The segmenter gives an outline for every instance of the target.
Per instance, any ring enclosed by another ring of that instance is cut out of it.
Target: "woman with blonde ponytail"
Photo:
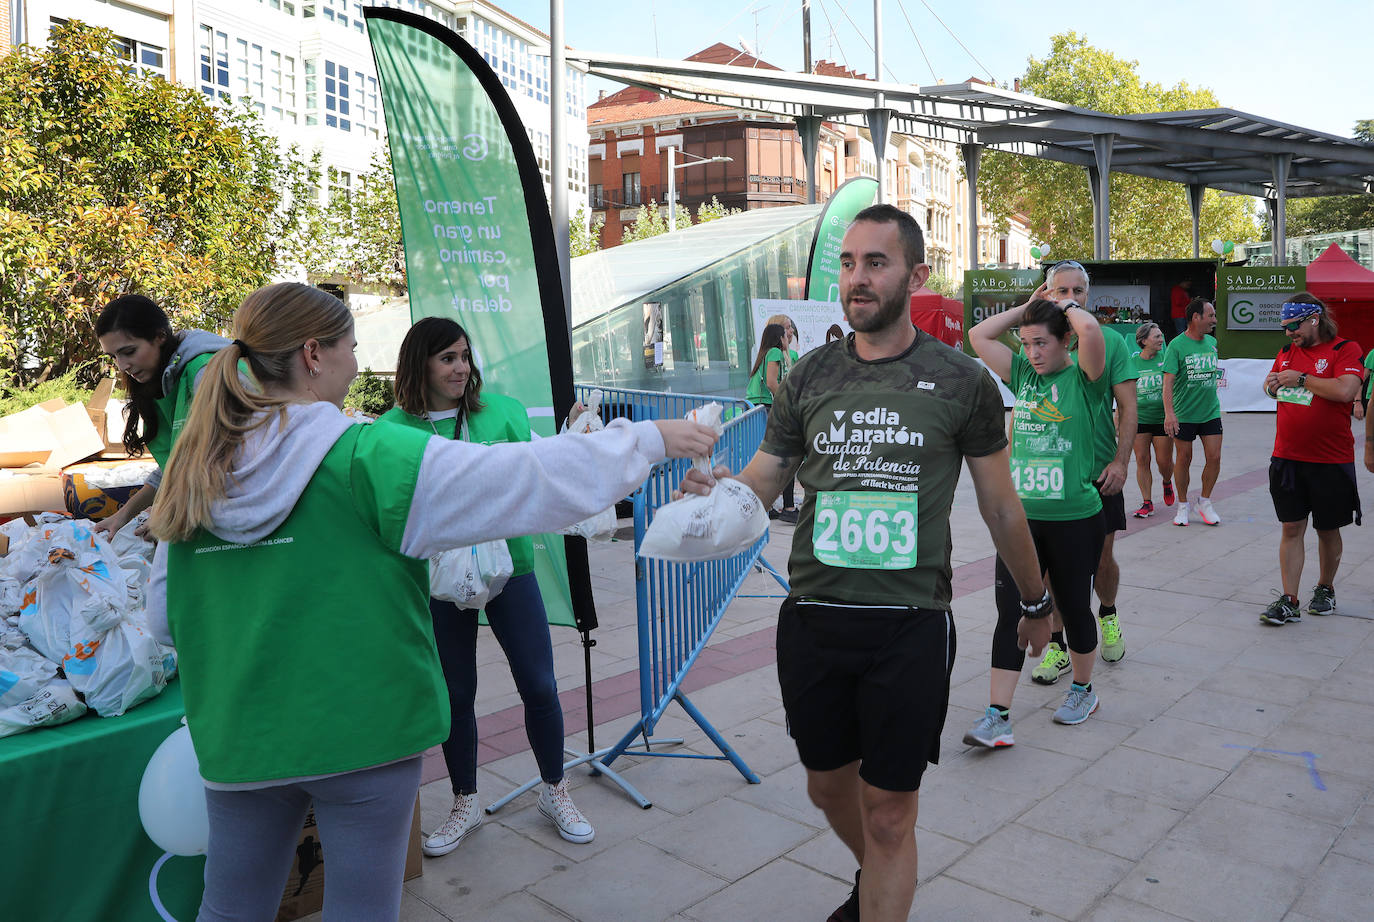
[[[352,318],[340,300],[309,286],[284,282],[251,293],[235,315],[235,340],[211,361],[154,505],[150,531],[163,541],[149,607],[156,626],[160,610],[177,651],[188,722],[206,789],[210,834],[201,920],[265,919],[276,913],[302,822],[312,800],[329,860],[323,911],[330,921],[397,919],[412,806],[420,785],[420,754],[449,736],[449,700],[430,627],[427,558],[445,549],[562,528],[602,510],[633,490],[661,458],[707,455],[716,438],[709,429],[684,421],[614,422],[601,432],[490,446],[434,437],[402,426],[356,426],[339,409],[357,368]],[[241,381],[236,364],[243,359],[253,380]]]

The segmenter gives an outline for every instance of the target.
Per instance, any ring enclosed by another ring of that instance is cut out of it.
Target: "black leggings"
[[[1065,521],[1028,520],[1029,526],[1042,571],[1048,575],[1048,581],[1063,622],[1067,644],[1074,653],[1090,654],[1097,648],[1097,628],[1092,609],[1091,597],[1092,581],[1100,559],[1105,533],[1103,520],[1100,513],[1084,519]],[[1020,594],[1008,568],[999,554],[996,560],[995,594],[998,617],[993,639],[991,664],[993,668],[1021,671],[1026,653],[1017,647],[1017,628],[1020,618]]]

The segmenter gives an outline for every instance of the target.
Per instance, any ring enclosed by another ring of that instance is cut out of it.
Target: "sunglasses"
[[[1086,273],[1084,266],[1079,262],[1072,260],[1063,260],[1052,265],[1046,270],[1047,274],[1051,273],[1062,268],[1081,271]]]
[[[1289,332],[1296,332],[1301,326],[1305,322],[1310,319],[1314,319],[1312,316],[1281,323],[1282,330]]]

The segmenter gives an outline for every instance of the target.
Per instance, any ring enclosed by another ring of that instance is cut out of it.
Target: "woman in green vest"
[[[531,441],[531,431],[526,407],[512,398],[485,390],[466,330],[451,319],[432,317],[417,321],[402,341],[396,366],[395,389],[397,405],[381,417],[379,424],[397,424],[432,435],[487,445]],[[554,823],[563,839],[577,844],[593,841],[594,830],[572,801],[563,773],[564,729],[546,613],[534,571],[533,538],[526,536],[507,540],[514,570],[503,591],[485,607],[489,626],[505,654],[524,708],[526,732],[544,784],[539,801],[540,812]],[[479,611],[430,597],[433,630],[447,686],[451,712],[450,733],[442,748],[455,799],[447,820],[426,838],[422,850],[431,857],[449,854],[481,823],[482,813],[477,797],[476,649]]]
[[[96,332],[102,351],[116,362],[129,398],[123,442],[130,457],[150,452],[159,466],[138,492],[116,512],[94,525],[94,530],[112,536],[153,502],[177,435],[185,422],[197,384],[211,356],[229,343],[220,336],[198,329],[174,333],[166,315],[153,300],[141,295],[126,295],[110,301],[97,318]]]
[[[1023,506],[1042,568],[1063,621],[1073,678],[1063,705],[1053,713],[1055,723],[1081,724],[1099,705],[1090,680],[1099,636],[1091,602],[1092,583],[1105,536],[1101,499],[1092,482],[1100,470],[1094,466],[1092,408],[1103,400],[1106,388],[1104,333],[1093,315],[1072,301],[1054,302],[1038,297],[1027,304],[991,316],[970,329],[969,340],[976,353],[1010,389],[1014,397],[1010,459],[1012,478]],[[1009,708],[1026,654],[1017,644],[1017,629],[1021,616],[1020,597],[1006,565],[999,557],[996,566],[998,620],[993,634],[990,705],[964,737],[965,743],[993,748],[1014,745]],[[1015,353],[1001,338],[1015,328],[1023,350]],[[1078,339],[1078,362],[1072,361],[1070,350],[1074,333]]]
[[[762,405],[770,411],[776,394],[781,388],[782,382],[796,357],[789,347],[796,333],[789,333],[788,320],[782,315],[774,315],[762,330],[760,345],[753,364],[746,390],[746,398],[753,403]],[[788,484],[782,492],[783,509],[777,512],[769,509],[769,518],[779,520],[787,524],[796,524],[798,517],[793,484]],[[787,322],[773,322],[780,319]]]
[[[1132,515],[1142,519],[1153,514],[1150,456],[1152,447],[1162,482],[1162,495],[1165,506],[1172,506],[1175,498],[1172,485],[1173,463],[1173,440],[1164,432],[1162,390],[1164,363],[1164,339],[1159,325],[1147,322],[1138,328],[1135,337],[1140,350],[1131,356],[1134,371],[1138,372],[1137,385],[1138,426],[1133,448],[1136,457],[1137,479],[1143,503]]]
[[[206,789],[209,841],[201,919],[273,919],[306,812],[313,799],[327,865],[323,915],[330,920],[397,919],[406,849],[424,752],[449,736],[448,696],[437,654],[428,605],[428,558],[444,549],[566,527],[607,507],[634,489],[663,456],[698,456],[710,453],[715,434],[693,423],[613,421],[601,432],[486,447],[404,427],[355,425],[339,409],[357,369],[352,317],[343,302],[311,286],[285,282],[254,291],[235,313],[235,340],[212,359],[159,491],[149,529],[165,546],[165,587],[156,572],[149,594],[150,622],[175,643],[189,729]],[[243,380],[236,365],[245,359],[252,378]]]

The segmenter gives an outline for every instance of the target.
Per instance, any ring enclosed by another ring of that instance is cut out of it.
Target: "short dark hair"
[[[427,361],[460,339],[465,339],[472,350],[472,341],[463,327],[449,318],[426,317],[416,322],[407,333],[400,347],[394,384],[396,402],[408,413],[419,416],[427,412],[426,398]],[[471,363],[468,380],[460,404],[463,417],[475,413],[483,407],[480,397],[482,378],[474,358]],[[461,437],[455,428],[455,438]]]
[[[911,215],[889,204],[876,204],[863,209],[854,217],[854,223],[862,221],[883,224],[896,223],[908,270],[925,262],[923,233],[919,224]]]
[[[1045,326],[1050,335],[1057,339],[1063,339],[1072,329],[1064,310],[1056,302],[1046,299],[1035,299],[1028,304],[1024,311],[1019,326],[1041,325]]]
[[[1208,299],[1201,297],[1194,297],[1187,305],[1185,309],[1185,322],[1191,322],[1192,317],[1202,315],[1206,304],[1211,303]]]

